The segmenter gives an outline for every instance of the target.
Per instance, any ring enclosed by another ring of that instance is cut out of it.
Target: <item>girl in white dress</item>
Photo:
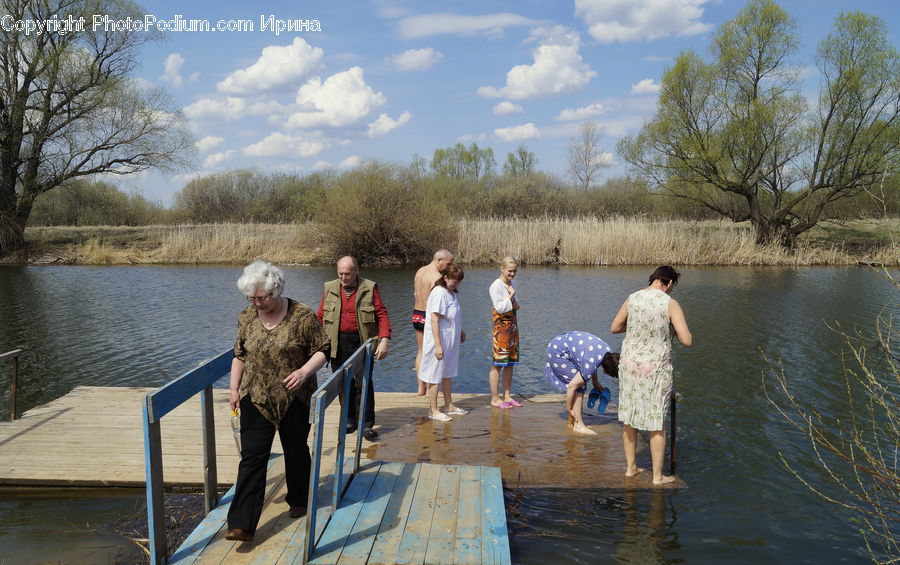
[[[454,405],[451,397],[452,381],[458,372],[459,345],[465,341],[465,333],[462,329],[462,316],[457,294],[459,286],[464,276],[463,270],[456,265],[451,264],[432,290],[427,301],[423,342],[422,358],[419,369],[419,379],[427,385],[426,394],[429,404],[428,418],[444,422],[452,420],[451,415],[465,415],[468,411]],[[439,410],[437,403],[438,386],[442,389],[444,400],[444,411]]]

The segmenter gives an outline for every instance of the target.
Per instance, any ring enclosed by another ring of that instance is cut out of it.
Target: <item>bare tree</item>
[[[896,526],[900,521],[900,477],[896,471],[900,455],[900,412],[898,408],[900,388],[900,360],[896,348],[900,333],[894,310],[889,304],[876,319],[874,333],[835,327],[846,343],[839,360],[842,371],[845,404],[839,418],[820,412],[814,400],[801,399],[793,390],[792,381],[780,366],[770,363],[763,375],[763,387],[766,397],[786,420],[807,437],[809,458],[816,470],[799,463],[793,464],[779,451],[780,460],[796,478],[818,496],[855,514],[868,550],[875,563],[900,563],[900,543]],[[896,292],[900,292],[900,283],[885,272]]]
[[[100,174],[130,174],[148,169],[186,165],[193,150],[193,139],[166,93],[157,89],[140,89],[130,77],[138,63],[137,54],[144,43],[161,38],[158,32],[132,29],[124,31],[108,30],[106,25],[92,26],[94,15],[108,16],[113,23],[129,17],[140,20],[143,10],[129,0],[0,0],[0,8],[8,25],[0,26],[0,256],[24,246],[24,230],[36,197],[75,178]],[[28,22],[57,22],[69,15],[73,21],[83,21],[83,28],[31,30],[18,29]]]
[[[583,190],[588,190],[602,168],[608,166],[600,145],[600,138],[602,134],[602,128],[595,122],[588,121],[581,124],[581,137],[570,140],[568,147],[568,173]]]

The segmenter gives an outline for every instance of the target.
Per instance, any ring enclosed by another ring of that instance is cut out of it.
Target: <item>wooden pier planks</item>
[[[350,484],[341,505],[322,534],[310,563],[314,565],[412,563],[447,564],[511,563],[499,470],[495,468],[448,465],[372,462],[365,464]],[[292,520],[287,517],[283,503],[284,482],[268,486],[266,506],[253,544],[224,541],[226,508],[220,508],[218,515],[210,514],[173,557],[172,564],[199,564],[300,563],[304,519]],[[277,459],[269,471],[278,473]]]

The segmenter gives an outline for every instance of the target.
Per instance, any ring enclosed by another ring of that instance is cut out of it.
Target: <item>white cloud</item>
[[[327,161],[321,160],[314,163],[311,168],[313,170],[320,170],[330,168],[332,165]]]
[[[352,124],[367,116],[371,111],[385,103],[386,99],[382,93],[377,93],[365,83],[363,70],[358,66],[333,75],[323,82],[318,77],[311,79],[298,90],[296,101],[303,109],[288,117],[287,126],[293,128],[307,128],[323,126],[340,127]]]
[[[572,91],[584,88],[597,73],[584,62],[579,52],[580,38],[576,32],[568,31],[561,33],[559,28],[552,30],[537,28],[531,33],[536,37],[544,35],[549,31],[554,35],[543,38],[533,51],[534,65],[516,65],[506,75],[506,86],[499,88],[488,86],[478,88],[478,95],[490,98],[505,97],[514,100],[518,100]]]
[[[304,136],[296,136],[288,135],[278,132],[273,132],[259,142],[243,148],[241,152],[244,156],[255,157],[308,157],[318,154],[330,145],[325,140]]]
[[[213,168],[219,164],[225,161],[230,159],[234,156],[235,152],[234,150],[228,150],[228,151],[216,153],[210,155],[204,160],[203,165],[204,168],[209,169]]]
[[[538,129],[532,122],[520,125],[504,128],[499,128],[494,130],[494,135],[506,142],[512,142],[541,137]]]
[[[176,183],[187,183],[194,179],[200,177],[208,173],[201,171],[194,171],[192,172],[184,173],[173,175],[171,178],[172,181]]]
[[[181,69],[185,62],[185,58],[178,53],[171,53],[166,58],[164,62],[164,74],[160,76],[160,79],[170,84],[175,88],[180,88],[183,83],[183,79],[180,75]]]
[[[481,33],[491,37],[497,37],[502,36],[504,27],[536,25],[540,22],[510,13],[502,13],[473,16],[444,13],[433,13],[413,16],[400,20],[397,25],[397,32],[401,38],[408,39],[447,34],[456,35],[469,35]]]
[[[363,161],[357,156],[350,156],[343,160],[338,164],[338,167],[348,169],[356,167]]]
[[[389,63],[395,68],[401,71],[419,71],[428,69],[438,62],[444,55],[431,47],[419,49],[411,49],[392,56],[388,59]]]
[[[411,119],[412,114],[407,111],[401,114],[397,120],[394,120],[385,113],[381,114],[375,121],[369,124],[368,129],[368,136],[371,138],[381,137],[388,134],[391,131],[406,124]]]
[[[283,120],[283,115],[288,109],[288,107],[274,100],[267,101],[259,101],[252,103],[247,106],[247,114],[252,116],[267,115]]]
[[[699,21],[703,14],[704,6],[711,0],[575,0],[575,14],[588,25],[590,35],[599,43],[627,42],[656,39],[671,36],[690,36],[704,33],[712,29],[713,25]]]
[[[644,79],[635,84],[631,84],[630,94],[651,94],[658,93],[660,89],[660,84],[654,82],[652,79],[648,78],[649,79]]]
[[[210,150],[218,146],[224,141],[224,137],[210,136],[206,136],[201,139],[195,144],[198,151],[202,153]]]
[[[257,61],[248,67],[234,71],[223,80],[217,84],[217,89],[222,93],[237,95],[249,95],[276,89],[294,83],[319,66],[324,51],[317,47],[313,47],[300,37],[296,37],[290,46],[266,46]]]
[[[495,105],[492,109],[492,114],[497,115],[507,115],[511,114],[520,113],[524,111],[522,106],[508,101],[504,101]]]
[[[198,83],[201,74],[199,71],[191,74],[188,79],[190,83]]]
[[[487,135],[484,133],[477,134],[465,134],[459,137],[456,141],[463,144],[470,143],[482,143],[487,141]]]
[[[597,155],[596,160],[597,164],[601,166],[606,167],[612,166],[615,162],[614,155],[609,152],[604,152]]]
[[[246,104],[242,99],[234,97],[228,97],[224,100],[220,100],[207,98],[201,99],[187,106],[183,110],[184,114],[190,119],[199,121],[208,120],[234,121],[243,118],[246,110]]]
[[[602,114],[606,112],[606,108],[600,103],[595,103],[587,106],[574,109],[563,109],[555,118],[556,121],[583,121]]]

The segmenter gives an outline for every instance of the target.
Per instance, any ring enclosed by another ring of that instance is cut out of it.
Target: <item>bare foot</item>
[[[632,477],[636,475],[645,471],[646,470],[645,468],[635,467],[634,471],[630,471],[626,470],[625,476],[628,477]]]
[[[671,483],[675,481],[675,477],[673,476],[662,476],[660,480],[655,479],[652,481],[654,485],[661,485]]]
[[[568,415],[567,424],[567,428],[571,430],[574,427],[575,421],[574,417],[570,414]]]
[[[418,396],[425,396],[426,394],[427,385],[424,381],[417,379],[418,385],[417,397]]]
[[[596,435],[597,432],[587,427],[581,422],[576,422],[572,429],[576,433],[587,435]]]

